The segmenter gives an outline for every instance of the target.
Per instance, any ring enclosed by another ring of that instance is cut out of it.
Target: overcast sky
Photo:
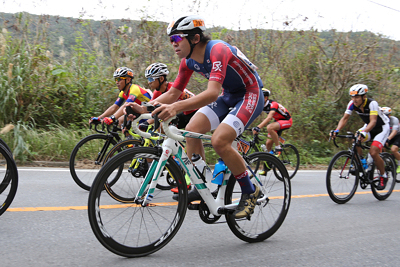
[[[13,13],[23,11],[35,14],[43,14],[58,15],[68,17],[81,17],[99,20],[104,19],[119,19],[123,18],[135,20],[145,18],[169,22],[181,15],[188,14],[199,14],[203,16],[206,22],[206,26],[223,26],[230,29],[266,28],[270,29],[307,30],[311,28],[321,30],[335,29],[339,31],[369,31],[381,34],[392,39],[400,40],[400,0],[319,0],[212,0],[130,0],[126,1],[110,0],[69,0],[65,1],[53,0],[0,0],[0,12]],[[290,22],[288,27],[285,22]]]

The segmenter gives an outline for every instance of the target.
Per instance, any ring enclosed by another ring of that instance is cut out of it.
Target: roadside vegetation
[[[166,23],[147,20],[100,21],[60,18],[48,16],[36,16],[25,13],[11,14],[0,13],[0,129],[8,124],[13,124],[15,129],[0,135],[13,150],[15,158],[22,162],[38,160],[66,161],[75,144],[83,137],[91,133],[88,127],[88,119],[99,114],[115,101],[117,90],[112,78],[113,71],[119,66],[128,66],[135,71],[134,83],[147,88],[143,73],[148,65],[154,62],[167,63],[171,72],[168,79],[176,77],[179,60],[173,53],[166,35]],[[280,31],[255,29],[243,31],[234,31],[223,28],[213,28],[208,31],[213,39],[222,39],[237,47],[256,65],[265,87],[271,90],[273,99],[286,106],[293,116],[293,127],[284,133],[284,137],[299,148],[302,165],[327,164],[335,151],[333,144],[328,142],[328,131],[335,128],[349,100],[348,89],[352,84],[365,83],[370,89],[370,95],[382,106],[391,106],[396,117],[400,111],[400,52],[400,43],[369,32],[303,31]],[[195,93],[203,92],[207,81],[196,73],[187,87]],[[353,118],[347,130],[354,131],[363,125],[359,118]]]

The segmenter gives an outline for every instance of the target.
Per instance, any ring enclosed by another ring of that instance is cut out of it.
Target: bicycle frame
[[[224,201],[226,186],[231,175],[230,171],[225,173],[222,185],[219,189],[216,199],[212,196],[210,189],[207,187],[206,182],[203,176],[195,167],[185,152],[183,147],[179,143],[179,141],[183,141],[186,137],[202,139],[211,141],[211,136],[182,130],[178,130],[175,126],[170,126],[168,125],[172,118],[162,123],[167,138],[161,146],[162,152],[159,160],[154,159],[150,167],[142,184],[135,197],[135,202],[145,207],[151,200],[159,178],[166,164],[169,157],[174,156],[180,163],[182,167],[189,176],[192,183],[196,188],[212,214],[218,216],[236,208],[239,201],[228,205],[224,205]],[[132,125],[132,130],[136,133],[145,138],[151,137],[151,133],[146,133],[139,130],[135,122],[141,119],[148,119],[152,118],[150,114],[143,114],[136,119]],[[263,198],[258,200],[258,203],[265,202],[267,198],[267,194],[265,194]],[[252,172],[255,177],[257,176]]]
[[[360,147],[363,149],[369,149],[369,147],[365,145],[363,145],[358,139],[359,135],[357,132],[355,135],[351,133],[346,134],[348,135],[337,135],[336,137],[352,139],[353,140],[352,145],[352,147],[348,150],[350,151],[352,155],[351,160],[353,162],[357,165],[358,173],[360,172],[364,175],[358,177],[360,178],[364,181],[370,184],[372,180],[370,179],[368,170],[367,172],[362,165],[360,157],[356,148]],[[340,147],[337,144],[335,139],[333,139],[333,141],[336,147]]]

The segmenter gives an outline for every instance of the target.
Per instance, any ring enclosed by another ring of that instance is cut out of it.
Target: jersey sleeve
[[[152,98],[152,100],[153,100],[159,97],[162,93],[159,91],[154,91]]]
[[[222,43],[217,43],[219,44],[214,45],[211,50],[210,53],[210,59],[212,63],[212,67],[210,75],[209,81],[216,81],[222,84],[225,79],[227,70],[228,64],[230,60],[233,55],[232,51],[226,45]]]
[[[123,96],[123,92],[124,93],[122,90],[119,94],[117,99],[114,104],[115,104],[120,107],[121,107],[121,106],[124,102],[125,100]]]
[[[397,130],[395,131],[399,132],[399,121],[397,117],[391,116],[390,118],[390,122],[392,125],[392,130]]]
[[[352,113],[354,109],[354,105],[352,99],[348,104],[346,109],[345,114],[352,115]]]
[[[179,69],[178,75],[173,84],[173,87],[179,89],[177,90],[183,91],[186,87],[190,79],[190,78],[194,71],[188,68],[187,64],[186,63],[186,59],[182,59],[180,64]]]
[[[379,106],[377,102],[375,101],[371,101],[369,106],[370,108],[370,115],[377,115],[378,117],[379,113]]]

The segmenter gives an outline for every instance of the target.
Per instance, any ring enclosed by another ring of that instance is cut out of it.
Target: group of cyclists
[[[205,21],[198,15],[182,16],[169,24],[167,31],[172,49],[181,60],[177,77],[173,82],[168,82],[167,77],[169,73],[166,65],[162,63],[154,63],[147,67],[145,74],[151,91],[132,83],[134,77],[132,69],[124,67],[118,68],[113,74],[120,93],[115,103],[99,116],[91,118],[89,122],[97,119],[109,125],[119,119],[122,123],[125,108],[129,106],[137,113],[147,113],[146,107],[140,105],[144,102],[159,106],[152,112],[164,121],[176,115],[180,118],[178,127],[190,131],[204,134],[213,130],[211,143],[216,152],[226,164],[240,185],[242,193],[241,199],[234,214],[236,218],[250,218],[256,204],[256,200],[262,193],[259,187],[251,182],[243,158],[232,146],[234,139],[245,131],[264,110],[268,115],[264,120],[252,129],[254,134],[258,134],[261,128],[266,127],[271,139],[267,140],[266,147],[269,152],[278,153],[282,150],[278,139],[282,131],[292,126],[292,117],[286,108],[270,98],[271,92],[264,88],[256,67],[238,48],[220,40],[212,40],[206,33]],[[396,159],[400,161],[400,155],[397,151],[400,144],[400,135],[397,118],[390,116],[390,108],[380,109],[376,101],[366,96],[368,89],[366,85],[358,84],[350,88],[351,100],[343,117],[335,130],[330,133],[333,137],[345,126],[354,109],[366,124],[360,130],[362,134],[362,141],[373,139],[370,152],[381,175],[379,185],[383,189],[387,180],[383,160],[378,156],[386,141],[391,145]],[[194,71],[209,79],[206,90],[196,95],[185,89]],[[187,138],[186,143],[187,155],[198,154],[205,158],[204,148],[200,139]],[[197,199],[199,195],[194,188],[189,193],[189,202]],[[128,118],[133,121],[134,116],[130,114]],[[389,121],[394,123],[389,128]]]

